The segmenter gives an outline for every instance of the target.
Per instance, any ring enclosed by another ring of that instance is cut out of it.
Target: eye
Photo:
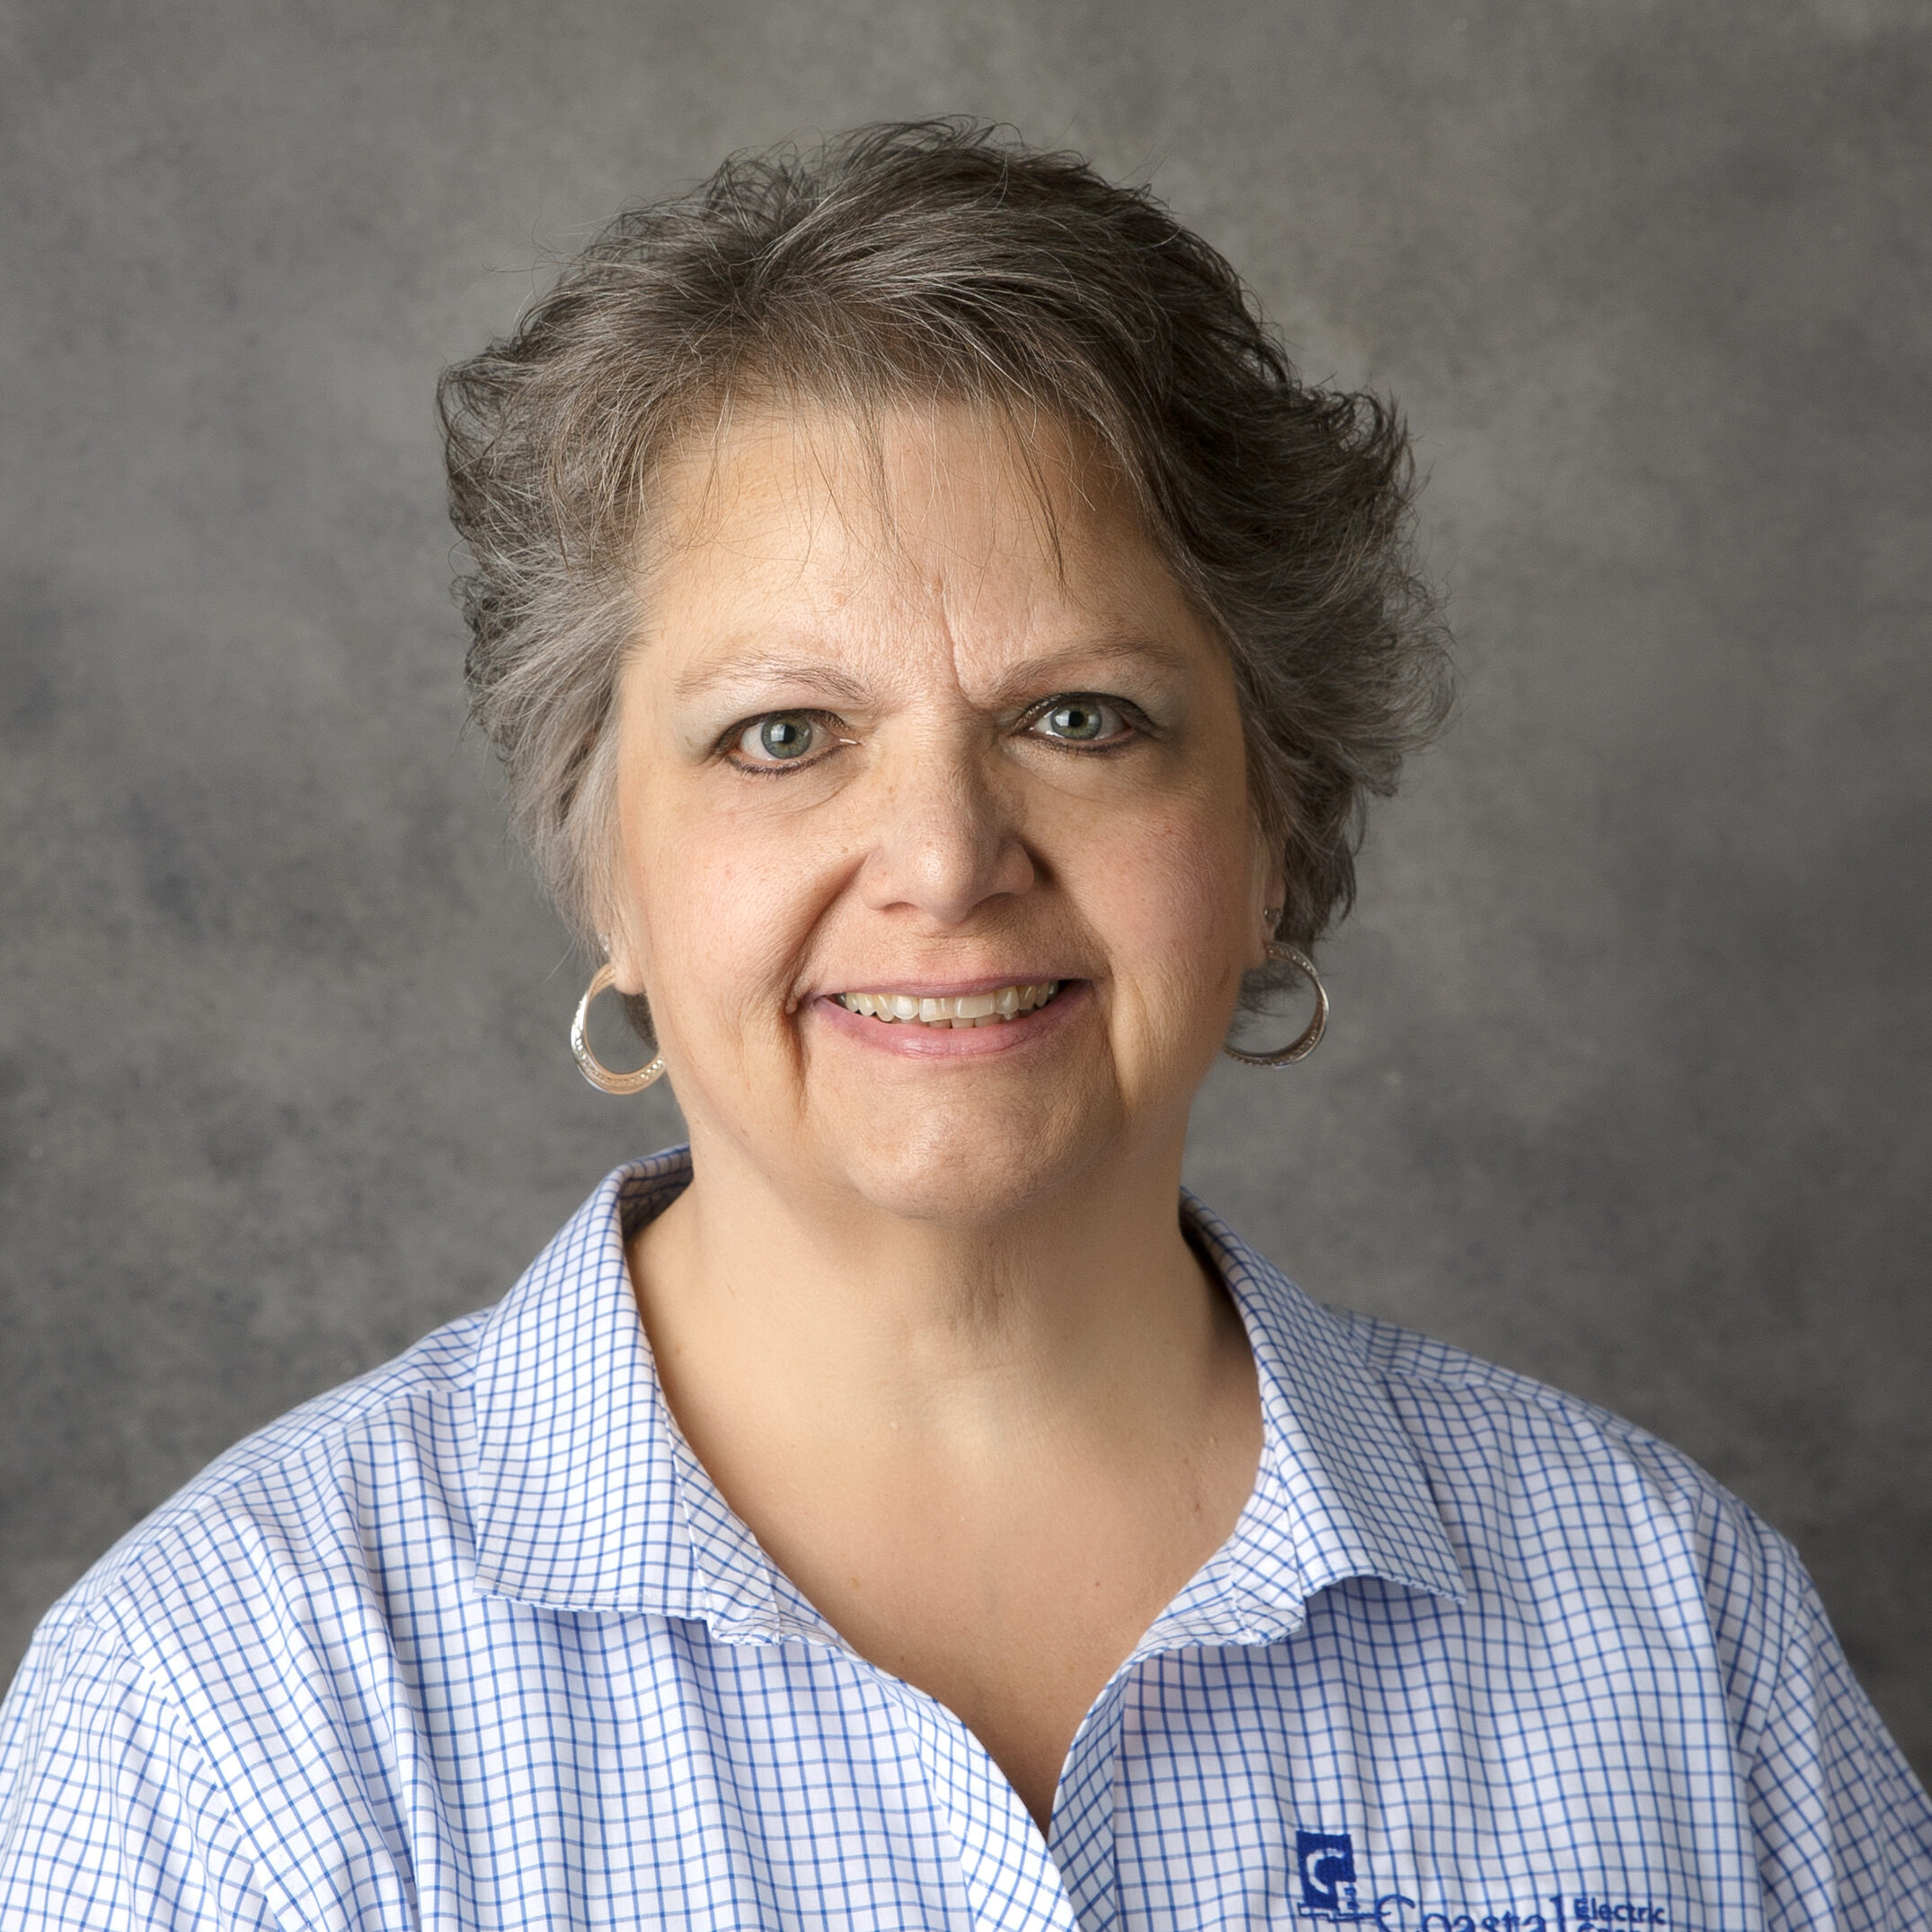
[[[814,761],[814,754],[822,754],[846,740],[823,718],[811,712],[783,712],[755,719],[735,731],[728,748],[745,764],[767,769]]]
[[[1112,701],[1085,694],[1056,698],[1032,718],[1027,728],[1031,734],[1071,746],[1089,747],[1113,743],[1130,736],[1133,729],[1122,707]]]

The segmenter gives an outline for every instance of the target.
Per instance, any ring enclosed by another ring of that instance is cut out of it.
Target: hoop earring
[[[608,962],[598,968],[578,1006],[570,1035],[571,1048],[580,1070],[589,1083],[606,1093],[617,1095],[634,1095],[653,1084],[665,1071],[663,1054],[659,1050],[644,1067],[628,1073],[613,1072],[598,1061],[588,1043],[586,1028],[589,1008],[597,997],[614,984],[616,972]]]
[[[1281,1068],[1298,1061],[1312,1052],[1323,1037],[1329,1012],[1328,997],[1311,961],[1298,949],[1281,941],[1269,941],[1266,951],[1270,961],[1290,965],[1312,986],[1316,997],[1316,1010],[1308,1025],[1301,1034],[1286,1047],[1267,1053],[1252,1053],[1224,1043],[1221,1051],[1229,1058],[1245,1065],[1264,1068]]]

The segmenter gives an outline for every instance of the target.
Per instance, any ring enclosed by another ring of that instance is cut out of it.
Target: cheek
[[[748,1010],[782,1013],[803,943],[838,873],[838,855],[818,841],[775,837],[769,823],[685,797],[674,784],[639,787],[625,830],[626,881],[651,998],[680,1031],[703,1030],[705,1015],[739,1028]]]
[[[1242,802],[1211,799],[1183,802],[1108,830],[1103,849],[1089,855],[1087,889],[1077,895],[1086,900],[1091,920],[1109,936],[1123,992],[1130,998],[1135,986],[1145,984],[1148,998],[1208,1008],[1202,1023],[1211,1023],[1222,995],[1231,999],[1245,962],[1243,948],[1252,865]]]

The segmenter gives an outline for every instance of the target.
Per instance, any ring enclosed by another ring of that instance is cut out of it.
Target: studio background
[[[466,4],[8,2],[0,8],[0,1679],[45,1607],[120,1534],[236,1436],[496,1297],[608,1166],[678,1137],[665,1093],[620,1103],[583,1085],[564,1045],[580,970],[504,838],[488,750],[467,734],[430,391],[439,367],[508,327],[553,262],[624,202],[704,175],[729,148],[892,115],[980,113],[1155,186],[1242,268],[1308,372],[1394,393],[1418,432],[1424,537],[1462,643],[1459,720],[1370,833],[1360,908],[1324,956],[1336,1017],[1318,1055],[1285,1074],[1221,1067],[1198,1107],[1190,1180],[1316,1296],[1390,1316],[1605,1403],[1686,1448],[1797,1542],[1865,1682],[1922,1771],[1932,1762],[1932,1332],[1928,1311],[1928,613],[1932,613],[1932,14],[1913,0],[1443,1],[471,0]]]

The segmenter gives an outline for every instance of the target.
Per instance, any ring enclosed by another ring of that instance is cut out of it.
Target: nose
[[[929,740],[902,748],[882,785],[872,794],[872,843],[857,882],[864,901],[873,910],[912,908],[942,926],[960,926],[988,900],[1031,891],[1036,870],[1020,832],[1015,799],[994,780],[970,745],[941,746]]]

